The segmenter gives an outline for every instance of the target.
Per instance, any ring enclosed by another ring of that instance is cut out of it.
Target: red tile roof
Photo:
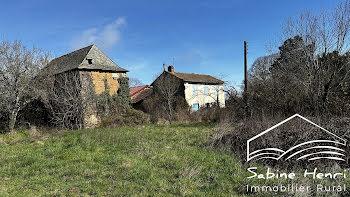
[[[131,87],[130,90],[130,96],[132,96],[136,94],[146,88],[150,86],[149,85],[145,85],[143,86]]]
[[[141,91],[133,96],[132,98],[132,102],[133,104],[143,100],[150,96],[153,92],[153,90],[150,86],[149,88],[146,88]]]

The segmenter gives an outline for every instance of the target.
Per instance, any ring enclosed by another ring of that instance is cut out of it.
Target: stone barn
[[[103,53],[96,45],[91,45],[54,59],[42,71],[47,75],[53,76],[49,86],[55,89],[48,99],[55,104],[54,108],[57,110],[58,120],[65,121],[70,124],[74,125],[78,125],[77,128],[87,128],[96,126],[99,122],[100,118],[97,112],[96,103],[92,102],[96,95],[108,92],[111,95],[116,95],[121,94],[120,90],[125,89],[129,90],[128,81],[126,74],[129,71],[120,67]],[[127,92],[127,96],[129,96],[129,92]],[[74,107],[75,110],[71,111]]]

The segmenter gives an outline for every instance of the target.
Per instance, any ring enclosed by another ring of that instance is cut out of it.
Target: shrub
[[[200,108],[198,111],[191,113],[191,120],[193,121],[197,121],[214,122],[218,122],[220,119],[221,112],[225,109],[217,107],[216,107],[213,107],[209,108]]]
[[[192,121],[191,112],[190,114],[189,110],[181,109],[183,110],[179,110],[175,111],[174,118],[175,121],[182,122],[187,122]]]
[[[148,124],[150,121],[150,116],[146,114],[141,111],[133,109],[125,109],[120,112],[106,117],[101,121],[100,127],[106,127],[115,128],[119,126],[126,126],[124,125],[131,126],[137,125]]]
[[[165,120],[169,121],[169,117],[167,112],[168,108],[166,101],[163,99],[157,94],[153,94],[145,100],[142,104],[144,111],[148,114],[150,114],[151,122],[153,123],[157,123],[161,122]],[[179,96],[176,96],[174,100],[173,107],[173,114],[172,121],[186,121],[190,120],[190,114],[188,105],[186,101],[183,97]]]
[[[4,132],[8,130],[9,118],[9,113],[6,111],[0,111],[0,133],[6,133]]]

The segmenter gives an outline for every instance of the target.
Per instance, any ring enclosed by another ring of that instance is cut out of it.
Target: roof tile
[[[196,74],[192,73],[187,73],[171,72],[165,71],[185,81],[186,82],[202,83],[213,84],[224,84],[224,81],[218,79],[209,75]]]

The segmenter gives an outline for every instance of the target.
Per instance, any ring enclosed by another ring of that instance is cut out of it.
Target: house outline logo
[[[347,142],[348,141],[338,136],[324,128],[311,121],[304,117],[298,114],[294,114],[294,115],[288,118],[269,128],[255,136],[247,140],[247,162],[252,160],[267,159],[279,160],[285,157],[286,154],[292,154],[284,160],[288,160],[298,155],[313,149],[328,149],[327,151],[323,151],[309,154],[305,154],[296,159],[298,160],[305,159],[309,158],[308,161],[323,159],[328,159],[332,160],[345,161],[342,157],[345,157],[345,150],[334,146],[328,146],[330,145],[325,146],[319,145],[324,143],[333,144],[345,147]],[[287,150],[283,150],[278,148],[267,148],[256,150],[250,152],[250,143],[274,129],[297,117],[305,121],[318,128],[324,131],[337,140],[336,141],[323,139],[316,140],[312,140],[298,144],[292,147]],[[314,143],[319,144],[317,145],[300,150],[293,153],[293,151],[297,150],[305,145],[309,145]],[[327,157],[320,156],[316,156],[322,154],[333,155],[331,156],[325,156]]]

